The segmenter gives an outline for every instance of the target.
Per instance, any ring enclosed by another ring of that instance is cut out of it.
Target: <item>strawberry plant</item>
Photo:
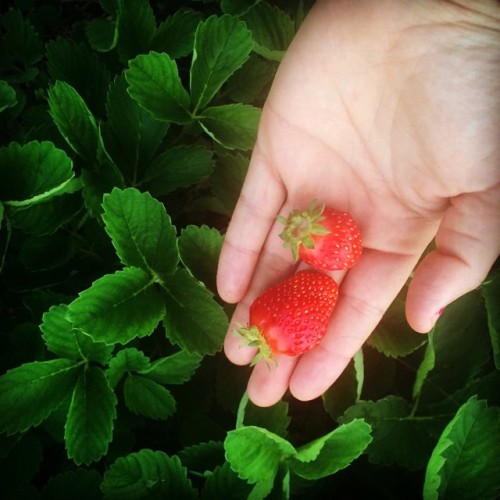
[[[404,290],[338,381],[318,400],[302,404],[287,396],[271,408],[258,408],[249,401],[244,392],[250,369],[228,364],[221,351],[232,308],[220,301],[214,284],[219,249],[245,175],[263,103],[278,63],[311,4],[302,0],[181,0],[174,2],[127,0],[68,2],[17,0],[0,11],[0,426],[0,498],[264,498],[497,498],[500,485],[500,407],[499,274],[496,266],[480,287],[448,307],[428,337],[411,332],[404,321]]]

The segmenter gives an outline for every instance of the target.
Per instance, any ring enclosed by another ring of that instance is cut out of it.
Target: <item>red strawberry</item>
[[[338,296],[338,285],[329,275],[306,270],[297,273],[285,280],[263,291],[252,303],[249,314],[249,326],[241,327],[237,333],[247,341],[247,345],[259,348],[259,352],[252,363],[253,365],[261,358],[272,359],[274,354],[281,354],[296,356],[316,346],[326,333],[327,326]]]
[[[358,261],[362,252],[362,238],[360,230],[355,221],[350,214],[329,208],[319,207],[314,201],[306,211],[293,210],[287,218],[279,216],[278,220],[287,226],[279,236],[284,240],[284,247],[290,247],[295,261],[299,258],[304,262],[317,269],[324,270],[346,270],[354,266]]]

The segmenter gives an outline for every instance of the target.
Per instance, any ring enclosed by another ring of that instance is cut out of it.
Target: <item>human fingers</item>
[[[249,399],[255,404],[262,407],[266,407],[271,406],[280,400],[286,392],[288,388],[290,377],[299,358],[295,357],[285,356],[281,355],[276,357],[274,361],[268,362],[260,361],[254,368],[250,376],[247,387]]]
[[[290,389],[293,396],[300,400],[306,401],[318,397],[332,385],[375,328],[406,281],[418,258],[418,254],[404,254],[388,253],[375,250],[365,249],[363,256],[356,266],[347,273],[340,287],[339,299],[333,313],[327,334],[316,348],[304,354],[299,361],[289,381]]]
[[[257,354],[257,349],[248,345],[242,337],[238,333],[238,329],[242,326],[247,325],[248,321],[249,302],[241,300],[238,304],[233,313],[224,341],[224,353],[228,360],[237,365],[249,365]]]
[[[484,279],[500,252],[500,187],[497,186],[480,194],[464,194],[451,199],[451,204],[446,212],[436,236],[436,250],[428,254],[419,265],[410,284],[406,304],[406,313],[408,321],[414,330],[424,333],[430,330],[445,307],[459,297],[478,286]]]
[[[261,292],[289,275],[295,267],[289,250],[284,248],[279,235],[283,228],[282,224],[275,219],[267,238],[263,245],[251,279],[245,294],[239,302],[233,314],[228,332],[225,339],[224,350],[227,358],[235,364],[242,365],[250,363],[258,351],[254,348],[244,345],[244,340],[239,337],[236,332],[241,325],[247,325],[249,321],[249,311],[251,303]],[[285,212],[289,209],[286,202],[282,208]]]
[[[265,157],[256,145],[252,156],[247,175],[225,237],[219,260],[217,275],[217,283],[218,291],[222,299],[229,303],[239,302],[245,294],[268,233],[283,203],[285,196],[284,187]]]

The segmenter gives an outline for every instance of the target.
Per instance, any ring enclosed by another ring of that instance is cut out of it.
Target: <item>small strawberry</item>
[[[287,218],[279,216],[278,220],[286,226],[280,236],[284,241],[284,247],[290,247],[295,262],[299,258],[304,262],[319,270],[346,270],[354,266],[358,261],[362,252],[362,238],[360,230],[352,216],[348,213],[320,206],[314,201],[306,211],[293,210]]]
[[[338,285],[330,276],[310,270],[305,270],[297,273],[285,280],[263,291],[252,303],[249,313],[249,325],[245,327],[240,327],[237,333],[247,341],[246,344],[260,349],[252,364],[254,364],[260,359],[272,359],[274,354],[283,354],[291,356],[295,356],[311,349],[318,344],[325,334],[330,317],[338,297]]]

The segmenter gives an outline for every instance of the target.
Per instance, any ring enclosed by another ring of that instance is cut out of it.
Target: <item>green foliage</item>
[[[98,341],[103,342],[109,345],[117,343],[127,343],[135,338],[150,335],[157,326],[164,314],[165,308],[160,295],[153,287],[153,281],[146,272],[138,268],[128,267],[113,274],[108,274],[95,281],[90,288],[80,293],[79,297],[68,306],[67,317],[74,327]]]
[[[6,207],[22,207],[31,206],[52,198],[64,191],[68,184],[74,176],[71,160],[64,151],[57,148],[49,141],[39,142],[33,141],[21,146],[15,142],[0,150],[0,198]]]
[[[196,493],[187,475],[187,471],[176,456],[170,457],[163,452],[144,449],[139,452],[130,454],[117,460],[104,475],[102,489],[106,498],[133,499],[144,498],[151,499],[177,496],[179,498],[196,498]]]
[[[314,480],[331,475],[348,466],[364,452],[371,439],[371,426],[362,420],[355,420],[337,428],[328,434],[309,443],[299,449],[297,455],[293,458],[292,465],[292,470],[297,474],[305,479]]]
[[[124,396],[126,406],[134,413],[143,415],[152,419],[156,419],[165,420],[175,412],[176,406],[175,400],[169,391],[164,387],[150,379],[140,376],[129,374],[126,379],[124,385]]]
[[[266,2],[259,2],[247,11],[242,18],[252,32],[254,39],[254,51],[265,58],[272,60],[280,61],[283,56],[285,51],[292,39],[295,31],[295,26],[291,17],[278,7]]]
[[[246,62],[253,46],[252,36],[245,23],[229,15],[212,16],[199,24],[195,34],[194,49],[190,74],[190,87],[192,100],[195,113],[206,106],[220,89],[224,82],[239,68]]]
[[[256,108],[247,104],[236,103],[207,108],[202,111],[199,120],[201,126],[206,133],[218,143],[229,149],[236,149],[247,150],[251,148],[256,138],[255,132],[260,118],[260,111]]]
[[[9,498],[103,498],[330,498],[333,492],[341,498],[497,498],[499,491],[500,277],[497,266],[479,288],[448,307],[428,337],[415,334],[404,321],[404,288],[373,334],[336,383],[318,400],[303,404],[288,396],[268,409],[250,403],[245,391],[249,371],[226,362],[222,349],[231,310],[217,295],[216,272],[223,239],[247,170],[262,107],[277,66],[312,2],[300,0],[183,0],[176,2],[151,2],[147,0],[101,0],[97,2],[41,2],[19,0],[0,14],[0,363],[0,498]]]
[[[145,174],[145,176],[141,183],[142,187],[151,193],[156,196],[166,195],[180,188],[186,188],[194,184],[199,184],[209,176],[213,169],[212,155],[211,151],[201,146],[192,145],[194,146],[179,146],[168,149],[156,157],[151,163]]]
[[[500,369],[500,303],[498,299],[500,296],[500,280],[497,273],[491,277],[491,279],[485,281],[481,289],[487,307],[488,325],[491,342],[493,349],[494,362],[497,369]]]
[[[43,314],[40,329],[42,332],[42,337],[46,345],[47,349],[57,356],[69,359],[82,359],[96,362],[105,366],[110,359],[113,347],[107,345],[102,342],[94,342],[92,337],[73,327],[73,325],[67,318],[67,313],[68,309],[67,305],[63,304],[62,305],[52,306],[47,312]]]
[[[16,94],[14,88],[10,86],[6,81],[0,81],[0,112],[8,108],[12,107],[16,105]]]
[[[424,496],[429,499],[440,498],[493,498],[497,495],[500,488],[500,462],[498,458],[498,444],[500,440],[500,410],[496,407],[490,408],[484,400],[480,401],[474,396],[461,406],[454,417],[447,425],[442,433],[427,465],[424,489]]]
[[[25,431],[34,426],[38,425],[59,407],[72,390],[78,375],[80,363],[65,359],[56,359],[48,361],[28,363],[10,370],[0,378],[0,406],[2,410],[0,418],[0,429],[9,435]]]
[[[96,162],[98,150],[99,137],[95,119],[82,98],[73,87],[66,83],[58,81],[53,87],[49,89],[48,100],[51,115],[62,136],[74,151],[90,164]]]
[[[88,366],[80,375],[75,385],[68,412],[64,437],[68,455],[77,465],[90,463],[97,460],[106,453],[108,445],[112,438],[113,426],[113,421],[116,417],[116,408],[117,398],[110,387],[102,369],[94,366]]]
[[[110,237],[119,258],[123,265],[142,269],[153,276],[169,275],[175,271],[179,260],[176,243],[176,231],[163,205],[148,194],[130,188],[126,190],[114,189],[111,193],[104,196],[103,203],[104,211],[102,215],[106,231]]]
[[[129,68],[125,73],[125,77],[129,85],[129,93],[143,108],[147,110],[156,118],[162,121],[180,124],[188,124],[191,119],[189,112],[190,102],[190,97],[180,81],[176,62],[166,53],[150,52],[149,54],[139,55],[129,63]]]
[[[295,448],[286,440],[263,428],[252,426],[245,426],[229,432],[224,444],[226,452],[226,457],[234,470],[236,470],[240,477],[247,480],[251,483],[266,482],[272,481],[276,475],[281,462],[282,462],[296,454]]]

